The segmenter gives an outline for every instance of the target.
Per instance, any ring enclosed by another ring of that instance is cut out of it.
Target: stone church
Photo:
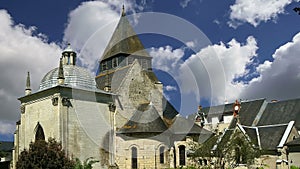
[[[188,159],[190,142],[202,142],[212,134],[192,121],[181,117],[173,106],[163,96],[163,85],[157,78],[151,68],[152,59],[134,31],[123,10],[118,24],[102,56],[96,77],[90,74],[88,70],[76,65],[76,52],[72,50],[70,45],[63,51],[57,68],[51,70],[42,78],[38,91],[32,91],[30,84],[30,73],[27,77],[25,95],[19,98],[21,114],[21,118],[17,123],[14,138],[13,169],[22,150],[28,149],[30,143],[40,139],[48,140],[50,137],[60,141],[65,151],[69,157],[78,158],[83,161],[91,156],[100,161],[94,165],[94,168],[103,168],[116,167],[124,169],[141,168],[172,168],[190,165]]]

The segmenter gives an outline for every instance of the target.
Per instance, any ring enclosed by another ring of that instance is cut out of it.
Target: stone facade
[[[62,143],[63,148],[69,157],[78,158],[82,161],[92,157],[101,162],[94,164],[94,168],[101,168],[118,167],[122,169],[139,168],[168,168],[188,165],[187,156],[187,144],[185,138],[193,126],[192,134],[199,136],[203,129],[192,125],[182,126],[177,123],[175,128],[181,129],[184,133],[180,133],[181,137],[173,138],[175,132],[170,129],[178,112],[166,100],[163,95],[163,86],[158,80],[151,69],[151,59],[131,27],[124,13],[121,18],[111,41],[118,42],[129,42],[116,45],[110,42],[104,53],[105,57],[100,63],[100,74],[96,76],[96,80],[83,68],[76,66],[76,53],[71,49],[70,45],[63,51],[59,67],[48,72],[44,77],[37,92],[31,92],[29,74],[27,79],[26,96],[19,98],[21,105],[21,118],[17,125],[15,136],[14,168],[19,155],[23,149],[28,149],[30,143],[41,138],[47,140],[51,137]],[[133,35],[124,41],[118,39],[128,34]],[[136,122],[138,125],[129,126],[124,124]],[[128,128],[134,129],[123,133],[119,132]],[[166,111],[169,117],[163,116]],[[122,60],[127,63],[117,63]],[[150,110],[140,110],[146,107]],[[194,125],[193,121],[186,123]],[[153,113],[151,114],[140,114],[138,113]]]

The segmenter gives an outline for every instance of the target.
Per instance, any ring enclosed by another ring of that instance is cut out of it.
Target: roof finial
[[[31,90],[30,77],[30,73],[28,70],[27,75],[26,84],[25,95],[27,95],[31,94]]]
[[[125,16],[126,15],[125,10],[124,4],[123,3],[122,10],[122,16]]]
[[[62,62],[62,58],[60,58],[60,61],[58,71],[58,76],[57,80],[58,78],[58,83],[59,85],[63,85],[64,83],[64,78],[65,80],[64,75],[63,66]]]

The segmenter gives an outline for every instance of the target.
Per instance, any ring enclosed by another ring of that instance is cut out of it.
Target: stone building
[[[37,92],[32,92],[30,84],[30,76],[28,72],[25,92],[25,96],[19,98],[21,105],[21,118],[16,127],[13,156],[13,167],[15,167],[18,157],[22,150],[28,149],[30,143],[40,139],[46,140],[51,137],[61,142],[68,156],[82,160],[93,157],[101,162],[95,164],[94,168],[106,168],[116,166],[120,168],[166,168],[190,165],[187,159],[189,142],[202,142],[212,134],[195,123],[180,116],[176,110],[164,97],[162,93],[163,85],[156,77],[151,68],[151,58],[131,26],[123,10],[118,24],[103,54],[96,77],[92,76],[89,71],[76,65],[76,54],[69,45],[62,53],[58,67],[51,70],[44,76]]]
[[[238,116],[235,117],[233,108],[235,104],[234,103],[230,103],[223,105],[208,107],[199,110],[205,117],[205,124],[204,128],[214,131],[219,136],[221,141],[224,138],[231,138],[225,135],[230,135],[234,132],[238,131],[256,148],[262,151],[261,157],[256,162],[257,167],[269,166],[271,168],[288,168],[293,165],[295,166],[299,166],[299,157],[300,151],[299,147],[300,129],[300,98],[294,99],[279,101],[272,100],[274,101],[269,102],[265,99],[249,100],[240,102],[240,108],[238,112]],[[239,166],[243,164],[235,164]]]

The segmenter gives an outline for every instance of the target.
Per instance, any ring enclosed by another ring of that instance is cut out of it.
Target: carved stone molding
[[[57,106],[58,104],[58,97],[54,97],[53,99],[52,97],[52,104],[53,106]]]
[[[24,114],[25,112],[25,105],[21,105],[20,108],[21,114]]]
[[[71,107],[72,106],[69,98],[63,97],[62,100],[62,105],[64,106]]]

